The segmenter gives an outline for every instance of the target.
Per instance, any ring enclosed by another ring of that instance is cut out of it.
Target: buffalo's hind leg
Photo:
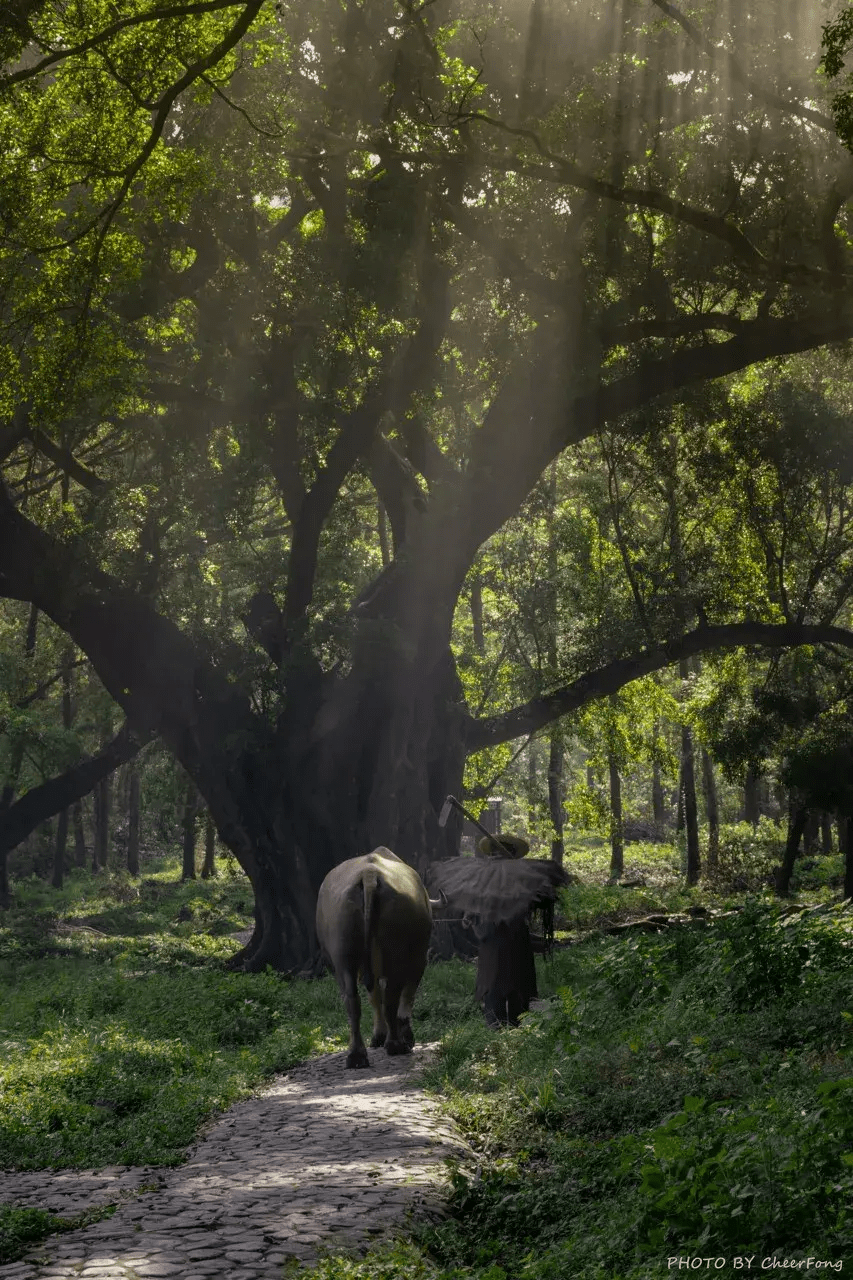
[[[369,1058],[361,1034],[360,1026],[361,1006],[355,974],[347,971],[341,982],[341,988],[348,1019],[350,1032],[349,1049],[346,1060],[346,1068],[366,1068],[370,1066]]]
[[[412,983],[403,987],[398,1009],[398,1021],[400,1037],[411,1048],[414,1044],[414,1036],[412,1024],[412,1014],[413,1004],[417,989],[418,983]]]
[[[374,1015],[374,1021],[373,1032],[370,1044],[372,1048],[378,1048],[385,1044],[388,1037],[388,1028],[384,1011],[384,1000],[383,983],[379,980],[374,979],[373,986],[369,993]]]
[[[385,991],[385,999],[384,1003],[385,1015],[389,1030],[388,1039],[385,1046],[387,1054],[391,1056],[411,1053],[413,1041],[410,1018],[404,1018],[401,1024],[398,1011],[401,1001],[402,989],[400,985],[393,985],[389,982]]]

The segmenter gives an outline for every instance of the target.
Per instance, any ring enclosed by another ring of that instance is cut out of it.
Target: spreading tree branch
[[[566,332],[563,318],[539,326],[536,351],[524,351],[495,397],[473,442],[466,487],[464,528],[459,532],[459,549],[469,564],[480,545],[516,511],[548,464],[569,445],[587,438],[605,424],[639,409],[662,394],[671,394],[696,382],[721,377],[774,356],[790,354],[853,337],[853,314],[842,308],[810,317],[745,321],[736,335],[724,342],[712,342],[644,359],[636,368],[608,383],[574,394],[566,367],[580,339]]]
[[[79,484],[95,495],[101,495],[108,487],[107,482],[77,460],[71,452],[56,443],[43,430],[30,428],[27,433],[34,446]]]
[[[117,195],[78,231],[66,239],[45,247],[42,251],[64,248],[79,241],[98,226],[92,261],[97,261],[109,228],[128,195],[133,183],[153,153],[162,135],[174,104],[181,94],[206,72],[221,61],[241,40],[260,11],[265,0],[250,0],[227,34],[210,51],[188,67],[185,73],[166,90],[157,102],[148,137],[135,158],[128,163]],[[223,4],[222,8],[234,6]]]
[[[369,454],[369,463],[371,480],[384,507],[391,525],[395,553],[406,540],[408,522],[414,510],[425,511],[426,500],[410,463],[400,455],[383,433],[378,431]]]
[[[319,542],[322,530],[345,478],[358,460],[366,456],[371,448],[383,416],[390,411],[399,422],[404,417],[412,395],[428,385],[435,356],[442,340],[450,302],[448,287],[450,268],[434,262],[430,255],[425,255],[419,299],[419,321],[416,331],[398,354],[387,359],[359,407],[346,417],[322,467],[302,503],[294,527],[288,573],[285,618],[288,628],[303,616],[311,600],[316,571]]]
[[[174,623],[160,615],[143,595],[129,590],[109,574],[90,564],[86,553],[76,541],[63,542],[38,527],[16,508],[4,483],[0,479],[0,597],[28,601],[54,621],[88,657],[107,690],[136,728],[158,734],[197,781],[207,768],[215,769],[228,734],[253,731],[254,725],[245,697],[207,661]]]
[[[853,632],[836,626],[800,624],[776,624],[751,621],[739,623],[701,626],[675,639],[624,658],[617,659],[594,671],[585,674],[565,687],[534,699],[505,713],[468,722],[467,747],[470,752],[493,746],[539,730],[561,717],[577,710],[590,702],[616,692],[632,681],[707,651],[754,646],[773,649],[822,644],[833,644],[853,651]]]
[[[632,207],[648,209],[666,215],[682,225],[689,226],[728,245],[741,265],[754,274],[797,282],[812,282],[837,287],[837,275],[806,263],[784,263],[768,260],[737,225],[725,216],[697,208],[660,191],[622,186],[584,172],[573,162],[546,148],[534,130],[509,124],[483,112],[470,112],[463,117],[465,121],[478,121],[491,127],[527,139],[548,163],[544,165],[526,162],[518,157],[484,154],[480,158],[481,165],[505,172],[519,174],[575,187],[596,196]]]
[[[59,775],[31,789],[0,815],[0,856],[10,852],[40,824],[92,791],[96,784],[112,773],[122,764],[133,758],[153,736],[150,731],[133,732],[126,722],[117,735],[99,752],[78,762]]]
[[[161,5],[137,14],[118,19],[90,37],[74,45],[54,50],[34,64],[10,73],[0,73],[0,91],[18,83],[37,78],[59,62],[85,53],[106,43],[122,31],[132,27],[179,17],[198,15],[230,8],[241,7],[237,0],[196,0],[196,2],[179,5]],[[30,27],[28,33],[31,39],[36,39],[35,33]]]

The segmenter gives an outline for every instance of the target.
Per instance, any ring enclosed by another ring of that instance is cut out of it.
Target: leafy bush
[[[572,1274],[600,1280],[650,1280],[670,1252],[724,1255],[785,1250],[786,1256],[840,1257],[853,1243],[853,1083],[850,1073],[853,1023],[852,914],[845,906],[783,915],[775,904],[754,900],[707,926],[594,940],[570,949],[539,969],[540,992],[555,994],[546,1013],[528,1016],[519,1029],[480,1038],[459,1028],[430,1077],[478,1152],[478,1175],[459,1168],[454,1175],[453,1218],[420,1234],[421,1242],[443,1266],[468,1268],[474,1277],[494,1265],[523,1280],[559,1280]]]
[[[714,878],[716,887],[738,892],[757,892],[772,884],[775,868],[781,860],[786,841],[786,832],[782,826],[763,816],[755,828],[748,822],[721,826],[719,837],[718,865]]]
[[[817,1253],[831,1237],[836,1251],[853,1245],[853,1077],[820,1084],[806,1107],[798,1107],[789,1099],[770,1098],[738,1107],[709,1103],[702,1097],[687,1097],[683,1109],[642,1141],[628,1140],[622,1170],[638,1172],[642,1210],[636,1226],[641,1248],[659,1257],[661,1250],[766,1253],[774,1249],[796,1254]]]

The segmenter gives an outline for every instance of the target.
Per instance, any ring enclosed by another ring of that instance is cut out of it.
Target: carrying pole
[[[500,837],[490,832],[452,795],[448,795],[442,808],[438,820],[441,827],[445,826],[450,814],[451,807],[455,807],[460,812],[486,837],[509,856],[514,858],[517,852],[501,841]]]

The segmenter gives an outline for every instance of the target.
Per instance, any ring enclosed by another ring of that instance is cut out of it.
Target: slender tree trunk
[[[479,573],[472,575],[470,590],[470,604],[472,623],[474,647],[478,655],[483,656],[486,652],[483,616],[482,583]]]
[[[708,823],[707,867],[709,874],[714,874],[718,868],[719,850],[719,811],[718,796],[714,771],[713,763],[707,751],[703,748],[701,752],[703,786]]]
[[[69,812],[67,806],[59,812],[54,853],[53,875],[52,882],[54,887],[61,888],[63,884],[65,865],[65,859],[69,822]],[[73,722],[72,691],[72,677],[75,647],[69,644],[64,651],[62,670],[62,720],[64,729],[70,733]]]
[[[652,809],[653,819],[656,825],[661,826],[665,824],[666,818],[666,811],[664,794],[661,777],[661,769],[658,761],[653,761],[652,768]]]
[[[853,897],[853,817],[849,816],[844,819],[844,847],[845,865],[843,895],[845,900]]]
[[[74,836],[74,857],[75,865],[79,868],[85,867],[87,859],[87,849],[85,835],[82,800],[77,799],[72,806],[72,825]]]
[[[113,785],[111,776],[108,774],[100,780],[94,792],[95,826],[93,846],[92,870],[106,869],[109,861],[111,819],[112,815]],[[113,706],[109,705],[103,707],[100,717],[100,737],[102,750],[109,743],[113,736]],[[97,689],[98,681],[93,668],[91,674],[93,686]]]
[[[684,819],[687,847],[687,857],[686,878],[688,886],[698,883],[701,867],[698,824],[698,812],[695,781],[695,770],[694,753],[691,728],[687,725],[682,725],[682,756],[681,777]]]
[[[695,773],[695,761],[692,731],[688,723],[681,726],[681,752],[679,793],[681,801],[687,851],[686,864],[686,880],[688,885],[696,884],[699,878],[701,867]],[[679,664],[679,673],[684,689],[689,678],[690,669],[688,662],[684,661]]]
[[[535,830],[536,824],[537,763],[537,753],[536,740],[532,739],[527,746],[528,766],[527,809],[527,821],[528,829],[531,834]]]
[[[791,813],[787,840],[782,862],[777,869],[776,876],[776,891],[779,897],[788,897],[791,877],[808,816],[808,811],[805,807],[799,806]]]
[[[209,810],[205,818],[205,852],[201,874],[202,880],[214,877],[216,873],[215,866],[215,852],[216,828]]]
[[[557,679],[558,657],[559,603],[558,597],[559,563],[556,523],[559,497],[558,488],[558,464],[555,458],[549,469],[549,505],[547,521],[548,533],[547,649],[548,655],[549,679]],[[553,833],[550,858],[562,866],[565,857],[564,836],[563,786],[565,752],[562,730],[558,722],[551,726],[549,746],[548,779],[548,804]]]
[[[624,869],[624,847],[621,778],[616,758],[611,754],[608,761],[609,767],[610,800],[611,816],[610,827],[611,857],[609,879],[614,882],[622,876]]]
[[[55,837],[54,850],[52,884],[57,889],[62,888],[64,879],[65,859],[69,821],[69,811],[67,807],[59,812]]]
[[[10,756],[6,783],[0,793],[0,822],[13,803],[18,784],[24,756],[24,741],[20,738],[15,740]],[[29,661],[34,657],[36,648],[38,620],[38,609],[33,604],[30,609],[24,643],[25,656]],[[8,908],[11,902],[8,877],[8,850],[4,847],[0,853],[0,908]]]
[[[196,878],[195,860],[196,831],[198,811],[198,794],[194,783],[190,779],[188,783],[185,795],[183,819],[183,836],[182,845],[183,853],[182,880],[192,880]]]
[[[759,775],[750,765],[747,769],[744,784],[744,799],[743,820],[751,823],[753,827],[757,827],[760,816],[759,791]]]
[[[127,867],[130,876],[139,876],[140,828],[140,772],[137,760],[131,760],[128,765],[128,801],[127,805],[128,821]]]
[[[564,748],[561,732],[555,727],[551,731],[548,773],[549,807],[551,821],[554,831],[551,847],[551,859],[561,865],[564,860],[564,825],[563,802]]]
[[[832,828],[832,819],[830,814],[824,811],[820,816],[820,850],[822,855],[830,855],[833,851]]]
[[[810,811],[808,815],[803,835],[804,851],[807,856],[811,855],[816,852],[817,845],[820,834],[820,815],[815,811]]]
[[[108,775],[98,783],[94,791],[95,809],[95,829],[93,845],[92,869],[95,873],[100,869],[105,869],[108,861],[111,809],[111,779]]]

